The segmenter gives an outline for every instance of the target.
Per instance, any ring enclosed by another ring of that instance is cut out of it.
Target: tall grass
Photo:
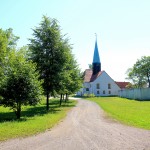
[[[44,101],[40,104],[35,107],[31,106],[24,107],[23,111],[22,112],[22,116],[20,120],[17,120],[15,115],[14,112],[10,111],[8,108],[0,107],[0,141],[6,140],[12,138],[23,137],[39,133],[51,128],[56,124],[63,118],[64,118],[69,110],[76,105],[77,102],[72,100],[70,100],[66,103],[62,103],[62,104],[61,108],[59,105],[59,101],[58,99],[54,99],[50,101],[50,106],[51,110],[47,113],[46,108]]]
[[[129,100],[124,98],[114,97],[102,97],[96,98],[96,97],[94,98],[87,98],[87,99],[95,102],[99,105],[100,105],[103,110],[107,112],[107,114],[113,118],[118,120],[125,124],[133,126],[150,130],[150,101],[141,101]]]

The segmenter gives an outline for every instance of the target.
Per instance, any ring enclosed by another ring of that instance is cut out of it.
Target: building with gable
[[[124,89],[127,84],[127,82],[115,82],[105,71],[101,71],[101,63],[98,49],[97,40],[96,38],[94,52],[93,58],[92,69],[86,69],[84,73],[84,77],[83,88],[79,89],[81,90],[77,92],[77,95],[82,96],[85,94],[94,94],[96,96],[107,96],[118,95],[119,90]]]

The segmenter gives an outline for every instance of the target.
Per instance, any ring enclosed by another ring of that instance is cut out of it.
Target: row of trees
[[[21,115],[21,105],[36,105],[40,100],[40,96],[44,93],[46,96],[46,109],[49,110],[49,97],[57,94],[61,95],[60,105],[64,94],[67,98],[69,94],[75,93],[81,86],[82,82],[81,73],[76,61],[71,51],[72,48],[70,44],[68,39],[63,35],[61,33],[60,27],[55,19],[51,19],[45,16],[43,16],[42,20],[38,27],[33,28],[33,38],[29,39],[31,43],[27,46],[17,49],[17,40],[20,39],[12,34],[12,29],[4,30],[0,29],[0,91],[0,105],[13,109],[16,114],[17,118],[19,119]]]
[[[133,66],[133,67],[128,69],[127,72],[127,77],[128,75],[127,79],[131,80],[133,84],[134,85],[129,85],[129,87],[140,88],[144,86],[144,85],[148,85],[149,89],[150,87],[150,56],[142,56],[140,60],[139,58],[134,65]]]

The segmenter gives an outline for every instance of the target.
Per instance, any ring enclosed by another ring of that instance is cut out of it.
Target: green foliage
[[[125,88],[128,89],[136,88],[136,86],[130,83],[128,85],[127,84]]]
[[[4,30],[0,29],[0,84],[4,76],[5,68],[7,66],[6,62],[8,61],[8,57],[7,56],[10,51],[15,49],[16,47],[16,43],[19,38],[20,37],[15,36],[13,33],[12,29],[10,28],[6,30]]]
[[[35,38],[30,39],[31,45],[30,43],[29,47],[31,51],[31,60],[37,64],[37,69],[39,70],[40,74],[40,79],[43,79],[43,86],[45,93],[47,96],[47,110],[49,110],[49,96],[52,95],[55,90],[56,86],[57,88],[59,74],[62,70],[64,63],[65,59],[63,53],[64,55],[64,50],[62,47],[62,42],[61,44],[62,37],[60,33],[60,28],[55,19],[51,19],[45,16],[43,16],[43,18],[39,26],[34,29],[33,30],[33,37]]]
[[[106,111],[109,116],[122,122],[123,123],[141,128],[147,129],[150,130],[150,102],[148,101],[144,101],[142,102],[133,100],[129,100],[124,98],[114,97],[98,97],[94,98],[89,98],[87,99],[96,102],[100,107]]]
[[[55,19],[51,19],[43,15],[43,19],[39,25],[40,26],[33,29],[33,37],[30,41],[29,47],[25,46],[18,50],[17,49],[17,40],[20,38],[13,34],[12,29],[10,28],[4,31],[5,30],[0,29],[0,105],[13,109],[19,119],[20,116],[22,105],[34,105],[38,103],[40,99],[39,96],[42,92],[41,83],[43,84],[44,92],[47,96],[47,110],[49,110],[49,96],[54,96],[58,94],[65,94],[67,95],[76,92],[81,86],[82,82],[81,78],[81,74],[77,64],[71,51],[71,46],[66,37],[60,33],[60,27]]]
[[[91,97],[95,97],[95,95],[93,93],[89,94],[86,93],[82,96],[86,98]]]
[[[63,71],[59,74],[60,76],[60,80],[58,86],[58,93],[63,94],[72,94],[79,90],[81,88],[82,84],[82,78],[80,70],[78,67],[77,63],[74,58],[74,57],[71,53],[70,51],[68,54],[69,57],[66,60],[66,65],[65,63]]]
[[[1,98],[0,101],[0,105],[2,105],[6,107],[10,107],[15,112],[18,119],[20,118],[21,108],[22,105],[33,105],[37,104],[40,100],[40,97],[38,97],[42,94],[41,81],[38,81],[39,75],[38,76],[38,72],[35,71],[35,65],[30,61],[26,61],[23,54],[22,55],[22,51],[11,51],[7,57],[8,58],[7,65],[5,68],[4,76],[2,82],[1,80],[0,91]]]
[[[91,69],[93,68],[92,64],[88,64],[90,70]]]
[[[58,26],[57,20],[48,18],[49,17],[43,16],[43,18],[39,26],[34,29],[33,30],[33,37],[34,38],[30,39],[31,44],[29,46],[31,53],[31,58],[33,62],[35,62],[40,73],[40,79],[44,79],[43,86],[44,90],[46,95],[47,95],[47,110],[49,110],[49,96],[52,95],[57,92],[57,93],[62,94],[71,93],[77,90],[80,86],[80,81],[79,70],[72,54],[71,53],[71,47],[68,41],[69,40],[65,38],[65,36],[61,34],[59,24]]]
[[[0,82],[1,82],[3,75],[3,70],[4,72],[3,67],[5,64],[5,59],[6,55],[7,47],[8,40],[6,35],[4,31],[1,29],[0,30]]]
[[[144,87],[142,86],[148,83],[148,87],[150,87],[150,56],[144,56],[142,57],[140,58],[142,59],[138,59],[136,63],[135,63],[133,67],[128,69],[127,74],[128,78],[126,79],[129,79],[133,81],[134,85],[134,87],[138,88],[140,87]]]
[[[14,35],[13,33],[13,29],[12,28],[8,28],[10,29],[5,30],[5,32],[7,39],[7,43],[8,41],[7,46],[7,51],[9,51],[13,49],[16,49],[18,38],[19,40],[19,37]]]
[[[46,131],[46,130],[51,128],[64,118],[69,110],[76,105],[77,101],[70,100],[64,104],[64,102],[60,108],[59,105],[59,100],[57,99],[52,99],[50,105],[52,109],[47,113],[46,108],[45,110],[45,105],[44,101],[45,97],[44,98],[41,102],[41,103],[35,106],[25,106],[23,110],[21,120],[16,120],[13,112],[7,108],[1,107],[0,108],[0,141],[1,141],[13,138],[23,137],[33,135],[42,132]]]

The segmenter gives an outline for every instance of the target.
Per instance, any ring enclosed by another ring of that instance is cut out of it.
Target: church
[[[119,91],[120,90],[124,89],[127,86],[128,82],[115,82],[106,72],[101,70],[101,63],[98,49],[97,40],[96,38],[94,52],[93,58],[92,69],[86,69],[84,73],[83,86],[77,93],[78,96],[82,96],[86,94],[94,94],[96,96],[117,96]]]

